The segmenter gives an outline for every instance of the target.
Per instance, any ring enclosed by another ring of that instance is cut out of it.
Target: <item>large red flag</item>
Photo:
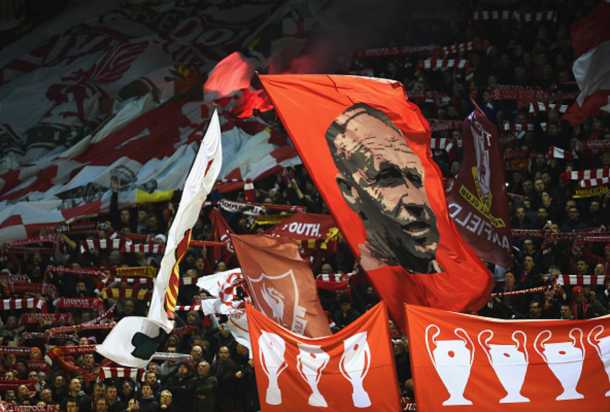
[[[449,212],[462,236],[475,250],[481,259],[503,267],[511,267],[512,239],[510,229],[510,217],[506,192],[503,163],[500,153],[497,129],[475,103],[475,110],[462,122],[462,137],[464,152],[464,159],[452,189],[447,196]]]
[[[455,311],[471,311],[479,309],[487,302],[494,280],[470,247],[461,238],[448,213],[441,174],[432,159],[430,145],[430,128],[417,107],[406,99],[402,84],[394,81],[346,76],[292,76],[261,76],[261,80],[308,170],[354,254],[372,282],[378,294],[385,299],[392,317],[401,329],[406,330],[403,302]]]
[[[409,348],[418,411],[519,411],[523,412],[556,411],[610,411],[610,317],[579,321],[550,320],[530,321],[504,321],[407,305]]]
[[[386,304],[382,302],[336,334],[322,339],[307,339],[293,334],[270,320],[251,306],[247,305],[247,315],[262,412],[286,411],[311,412],[320,410],[341,412],[358,410],[387,412],[400,411],[398,387],[394,358],[390,342]]]
[[[232,242],[235,248],[252,300],[261,311],[271,319],[295,333],[312,338],[324,337],[331,334],[327,318],[317,295],[317,289],[313,274],[309,267],[300,257],[298,248],[295,242],[289,239],[264,235],[231,235]]]

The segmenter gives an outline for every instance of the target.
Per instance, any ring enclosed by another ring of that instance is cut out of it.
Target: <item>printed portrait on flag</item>
[[[383,266],[401,266],[411,273],[433,273],[444,272],[436,260],[436,253],[440,236],[438,231],[436,217],[431,207],[423,185],[425,172],[420,159],[410,148],[402,133],[383,112],[363,103],[357,103],[340,114],[326,131],[325,137],[335,165],[339,171],[335,179],[346,203],[360,218],[367,232],[366,243],[359,244],[360,263],[364,270],[373,270]]]
[[[377,293],[387,304],[392,318],[401,330],[407,329],[403,303],[461,312],[478,310],[486,303],[492,288],[493,279],[473,250],[461,237],[449,215],[442,176],[432,158],[430,127],[416,105],[408,101],[402,84],[391,80],[346,76],[310,75],[283,75],[259,77],[302,160],[351,250]]]

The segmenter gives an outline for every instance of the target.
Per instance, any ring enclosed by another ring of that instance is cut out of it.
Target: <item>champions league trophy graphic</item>
[[[288,366],[284,359],[285,349],[285,342],[279,335],[263,331],[258,341],[259,347],[259,356],[262,368],[264,372],[269,378],[269,385],[266,394],[266,403],[272,405],[279,405],[282,403],[281,392],[278,385],[278,378],[281,372]]]
[[[311,389],[312,393],[309,398],[309,405],[316,407],[328,407],[327,403],[325,399],[318,389],[318,385],[324,369],[327,365],[330,359],[330,355],[323,351],[320,346],[302,344],[298,344],[300,352],[297,358],[297,368],[303,379],[307,382]]]
[[[560,382],[565,391],[555,399],[558,400],[564,400],[581,399],[585,397],[576,391],[576,387],[581,376],[585,354],[585,348],[582,342],[583,334],[582,330],[578,328],[573,328],[569,334],[573,342],[545,343],[551,338],[552,334],[550,330],[546,330],[540,333],[536,338],[534,344],[535,349],[545,361],[553,373]],[[580,343],[581,349],[577,347],[577,339],[572,335],[577,330],[580,334]],[[545,334],[549,334],[547,338],[541,340],[538,346],[539,339]]]
[[[599,335],[603,332],[604,328],[602,325],[598,325],[591,330],[588,336],[588,341],[596,350],[600,358],[604,364],[606,372],[610,380],[610,335],[599,339]],[[606,398],[610,396],[610,390],[605,394]],[[598,328],[599,332],[595,332]]]
[[[451,405],[472,405],[472,402],[464,397],[463,394],[469,378],[474,357],[475,348],[467,333],[462,328],[456,328],[454,333],[461,340],[443,340],[435,341],[436,337],[440,334],[440,328],[434,324],[430,324],[425,331],[425,340],[429,355],[439,376],[450,394],[450,398],[442,403],[444,406]],[[432,328],[436,329],[436,333],[430,338],[430,332]],[[468,342],[472,348],[472,352],[465,346]],[[434,350],[430,349],[431,344],[435,346]],[[464,336],[460,337],[460,331]]]
[[[504,388],[507,392],[507,396],[499,401],[501,403],[511,403],[530,402],[530,400],[520,394],[525,378],[529,363],[526,347],[527,338],[524,332],[520,331],[515,331],[512,335],[512,339],[517,345],[508,345],[490,344],[489,342],[493,337],[493,331],[489,330],[484,330],[478,335],[478,340],[489,360],[491,365]],[[522,345],[515,335],[523,335]],[[482,336],[486,334],[490,334],[486,339]],[[523,352],[519,350],[520,344]]]
[[[344,377],[352,384],[353,390],[352,397],[354,406],[358,408],[366,408],[371,406],[371,401],[369,396],[363,387],[363,381],[370,367],[371,361],[370,349],[367,340],[367,332],[360,332],[349,338],[344,340],[344,351],[340,361],[340,370]]]

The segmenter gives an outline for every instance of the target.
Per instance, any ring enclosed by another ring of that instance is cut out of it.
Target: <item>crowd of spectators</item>
[[[491,44],[490,50],[460,53],[472,64],[473,80],[467,80],[464,69],[418,70],[419,54],[354,59],[338,72],[371,71],[375,77],[391,78],[403,82],[407,91],[437,91],[445,96],[437,102],[417,102],[427,119],[462,120],[473,111],[469,93],[477,90],[477,102],[504,136],[503,123],[533,123],[536,127],[501,147],[503,152],[524,151],[529,162],[525,168],[505,171],[513,229],[538,229],[559,233],[590,229],[606,234],[610,216],[607,195],[575,199],[575,186],[558,179],[562,171],[610,167],[610,152],[582,152],[578,159],[556,159],[546,156],[551,145],[570,151],[587,140],[610,140],[610,118],[602,114],[577,127],[568,125],[557,111],[529,113],[529,104],[522,107],[515,101],[489,101],[490,92],[496,84],[533,87],[559,94],[576,90],[573,80],[570,24],[585,15],[595,4],[594,0],[553,2],[539,1],[458,2],[439,2],[437,11],[446,17],[406,21],[391,44],[368,44],[367,47],[445,45],[487,39]],[[23,314],[37,309],[8,309],[1,312],[0,339],[2,401],[23,405],[58,405],[59,410],[72,412],[167,411],[256,411],[260,409],[253,365],[246,347],[237,343],[220,318],[218,326],[195,311],[177,312],[178,333],[171,334],[162,345],[161,352],[184,355],[171,360],[150,363],[142,380],[127,378],[99,378],[100,367],[116,365],[94,352],[75,356],[54,356],[50,366],[28,361],[40,361],[56,347],[101,344],[108,330],[80,330],[69,336],[54,337],[41,333],[60,325],[23,323]],[[496,293],[479,315],[508,319],[584,319],[608,314],[610,281],[598,286],[577,285],[563,286],[558,281],[562,274],[606,276],[610,259],[610,244],[552,240],[536,237],[513,237],[513,267],[500,267],[484,262],[496,279]],[[88,277],[51,270],[47,267],[87,268],[158,267],[161,255],[150,253],[123,253],[118,249],[80,248],[81,240],[131,233],[154,236],[154,243],[164,244],[172,216],[170,204],[175,200],[118,211],[115,203],[110,215],[96,218],[101,224],[95,235],[62,232],[63,249],[51,253],[35,252],[18,255],[18,262],[3,256],[0,268],[5,284],[2,290],[3,298],[21,298],[6,286],[6,276],[24,275],[33,283],[52,284],[59,297],[101,297],[99,284]],[[305,206],[310,213],[329,213],[305,168],[296,167],[293,179],[284,179],[280,172],[254,184],[257,203]],[[336,333],[379,301],[372,287],[361,281],[347,292],[319,291],[320,299]],[[239,266],[237,258],[205,247],[191,247],[180,267],[181,276],[197,278]],[[472,13],[484,7],[529,11],[558,10],[557,21],[472,21]],[[335,254],[317,253],[309,260],[315,275],[354,272],[354,257],[341,240]],[[461,131],[457,129],[433,133],[433,137],[454,139],[454,151],[433,150],[434,158],[447,181],[456,176],[463,157],[460,147]],[[407,341],[391,326],[400,389],[413,399]],[[116,304],[115,312],[102,322],[118,321],[125,316],[146,316],[147,300],[134,298],[103,298],[104,310]],[[236,234],[261,233],[266,227],[255,224],[251,217],[218,209]],[[54,300],[43,294],[49,312],[72,312],[76,325],[102,316],[98,308],[66,309],[54,307]],[[193,239],[215,241],[209,206],[204,208],[193,230]],[[190,306],[205,292],[190,284],[181,286],[178,298],[180,305]],[[152,287],[147,284],[113,282],[102,286],[138,292]],[[545,293],[504,296],[500,293],[546,285],[551,286]],[[31,347],[31,351],[22,357],[3,353],[2,347]],[[225,196],[240,203],[246,201],[243,191],[223,195],[214,190],[213,201]],[[6,389],[12,380],[32,382]],[[114,181],[113,191],[119,190],[119,183]]]

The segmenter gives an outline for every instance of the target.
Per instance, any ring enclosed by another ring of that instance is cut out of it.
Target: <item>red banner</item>
[[[403,85],[395,81],[342,76],[311,76],[284,75],[260,77],[298,152],[360,265],[366,272],[376,291],[387,303],[391,316],[401,329],[405,330],[404,302],[456,311],[477,310],[485,305],[493,284],[493,279],[469,245],[462,240],[449,215],[445,197],[442,175],[432,159],[430,146],[431,136],[430,128],[416,105],[406,100]]]
[[[400,410],[398,387],[393,353],[390,342],[386,304],[382,302],[336,334],[325,338],[313,340],[294,335],[270,320],[251,305],[247,305],[247,316],[261,407],[263,411],[268,412],[292,410],[302,412],[319,411],[322,407],[326,411],[368,410],[389,412]]]
[[[231,235],[232,241],[234,245],[242,268],[243,276],[247,283],[251,298],[256,305],[266,316],[295,333],[312,338],[317,338],[331,335],[330,328],[317,294],[317,290],[313,274],[308,265],[301,259],[296,243],[288,239],[263,235]]]
[[[29,347],[20,347],[4,346],[0,346],[0,354],[6,355],[10,354],[14,354],[18,357],[29,357],[31,352],[31,348]]]
[[[62,298],[57,305],[57,309],[66,309],[70,308],[83,309],[97,309],[99,314],[105,312],[105,308],[103,303],[101,299],[97,298]]]
[[[283,222],[265,231],[264,234],[272,236],[280,236],[299,241],[310,241],[317,240],[321,241],[320,246],[325,249],[330,248],[330,252],[335,252],[336,241],[340,235],[339,229],[332,216],[306,213],[299,213],[287,219]],[[302,256],[308,256],[315,252],[316,249],[306,248]]]
[[[409,345],[413,376],[415,387],[418,410],[433,411],[507,411],[538,412],[543,410],[563,412],[578,410],[602,411],[610,409],[610,384],[609,380],[610,366],[610,317],[579,321],[503,321],[407,305]]]
[[[213,240],[219,242],[228,242],[226,246],[226,251],[224,251],[220,248],[213,248],[211,252],[213,257],[214,263],[219,261],[224,256],[224,261],[228,262],[235,252],[231,243],[230,236],[233,232],[219,211],[213,208],[210,212],[210,219],[213,229]]]
[[[35,385],[37,381],[29,380],[0,380],[0,392],[4,392],[10,390],[16,391],[20,385],[24,385],[28,388],[30,392],[37,392]],[[13,409],[8,410],[20,410],[16,407]],[[8,409],[12,404],[7,404]]]
[[[464,149],[464,158],[452,189],[447,195],[447,201],[450,214],[463,238],[473,247],[481,259],[503,267],[511,267],[512,239],[510,229],[510,214],[508,210],[508,201],[506,193],[504,173],[498,140],[497,129],[487,118],[476,104],[475,111],[465,119],[462,128],[462,138]]]

